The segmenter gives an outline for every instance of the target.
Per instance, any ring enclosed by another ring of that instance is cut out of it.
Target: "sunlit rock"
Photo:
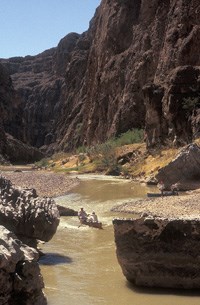
[[[36,191],[33,189],[23,189],[19,188],[13,186],[10,181],[0,176],[0,224],[4,226],[9,230],[15,233],[20,240],[27,244],[36,248],[37,240],[48,241],[52,238],[56,231],[59,223],[59,213],[57,207],[53,199],[47,198],[42,198],[38,197]]]
[[[174,160],[172,160],[169,164],[164,167],[160,169],[156,177],[158,181],[163,181],[165,185],[171,187],[169,186],[177,182],[179,190],[188,190],[193,189],[200,188],[200,147],[196,144],[191,144],[182,149],[179,153]]]
[[[11,305],[18,305],[23,303],[25,305],[46,305],[47,303],[42,290],[44,286],[42,275],[41,277],[39,266],[37,262],[38,258],[38,253],[36,250],[25,245],[12,233],[6,229],[2,226],[0,226],[0,292],[1,290],[0,299],[0,304]]]

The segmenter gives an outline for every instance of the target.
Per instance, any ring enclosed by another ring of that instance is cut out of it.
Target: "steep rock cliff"
[[[36,56],[21,58],[14,58],[2,61],[10,70],[15,87],[21,95],[22,101],[20,111],[22,119],[18,123],[21,127],[21,132],[18,136],[30,144],[38,147],[45,145],[54,150],[68,150],[76,146],[85,144],[89,145],[106,139],[113,135],[121,133],[135,127],[145,127],[147,146],[165,142],[169,138],[175,142],[179,139],[180,144],[188,142],[194,137],[199,135],[199,91],[200,59],[199,55],[200,43],[200,3],[196,0],[154,0],[150,2],[146,0],[103,0],[98,8],[87,32],[80,35],[72,33],[61,40],[58,47],[44,52]]]
[[[24,143],[10,135],[11,132],[14,136],[19,137],[19,135],[22,131],[22,127],[21,122],[23,120],[21,110],[21,99],[19,94],[14,90],[11,78],[10,77],[6,68],[0,64],[0,114],[1,112],[0,121],[0,163],[15,162],[32,162],[41,159],[43,155],[40,151]]]

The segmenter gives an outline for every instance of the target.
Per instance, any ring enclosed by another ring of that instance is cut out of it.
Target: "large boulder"
[[[167,188],[168,187],[177,182],[180,190],[186,190],[195,189],[200,187],[200,147],[196,144],[189,144],[187,147],[183,148],[174,160],[164,167],[160,169],[156,177],[158,181],[163,181]]]
[[[113,219],[114,230],[118,261],[127,280],[138,286],[155,287],[191,289],[200,289],[200,246],[199,242],[200,236],[200,219],[191,218],[171,219],[148,216],[137,219],[123,220],[117,219]]]
[[[15,233],[20,240],[29,245],[36,247],[37,243],[37,240],[48,241],[52,238],[56,231],[59,223],[59,212],[55,203],[53,199],[47,198],[41,198],[37,196],[35,189],[26,189],[16,188],[12,185],[10,181],[5,179],[4,177],[0,177],[0,224],[4,226],[9,230]]]
[[[43,294],[42,290],[44,286],[42,276],[41,277],[39,266],[37,262],[38,258],[38,254],[36,250],[25,245],[12,233],[2,226],[0,226],[0,289],[1,293],[0,298],[0,304],[9,305],[17,305],[21,304],[26,305],[46,305],[47,303],[46,299]]]

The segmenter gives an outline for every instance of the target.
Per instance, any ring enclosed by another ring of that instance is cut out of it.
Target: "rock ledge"
[[[200,238],[200,218],[188,219],[163,218],[148,216],[135,219],[115,219],[113,220],[117,257],[123,273],[127,280],[138,286],[186,289],[200,289],[200,246],[199,242]]]

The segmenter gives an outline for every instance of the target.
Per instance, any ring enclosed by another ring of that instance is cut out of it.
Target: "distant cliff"
[[[119,134],[135,127],[145,128],[145,136],[148,147],[169,140],[182,143],[190,142],[192,138],[199,136],[200,112],[199,108],[200,102],[199,96],[200,90],[200,4],[195,0],[154,0],[150,1],[146,0],[102,0],[101,4],[97,9],[94,17],[91,21],[88,31],[82,34],[70,33],[60,41],[57,47],[46,51],[36,56],[18,57],[0,61],[9,69],[13,81],[13,85],[20,97],[20,103],[15,111],[15,117],[6,126],[12,135],[36,147],[43,147],[51,152],[58,150],[69,150],[80,145],[89,145],[106,140],[110,136]]]

